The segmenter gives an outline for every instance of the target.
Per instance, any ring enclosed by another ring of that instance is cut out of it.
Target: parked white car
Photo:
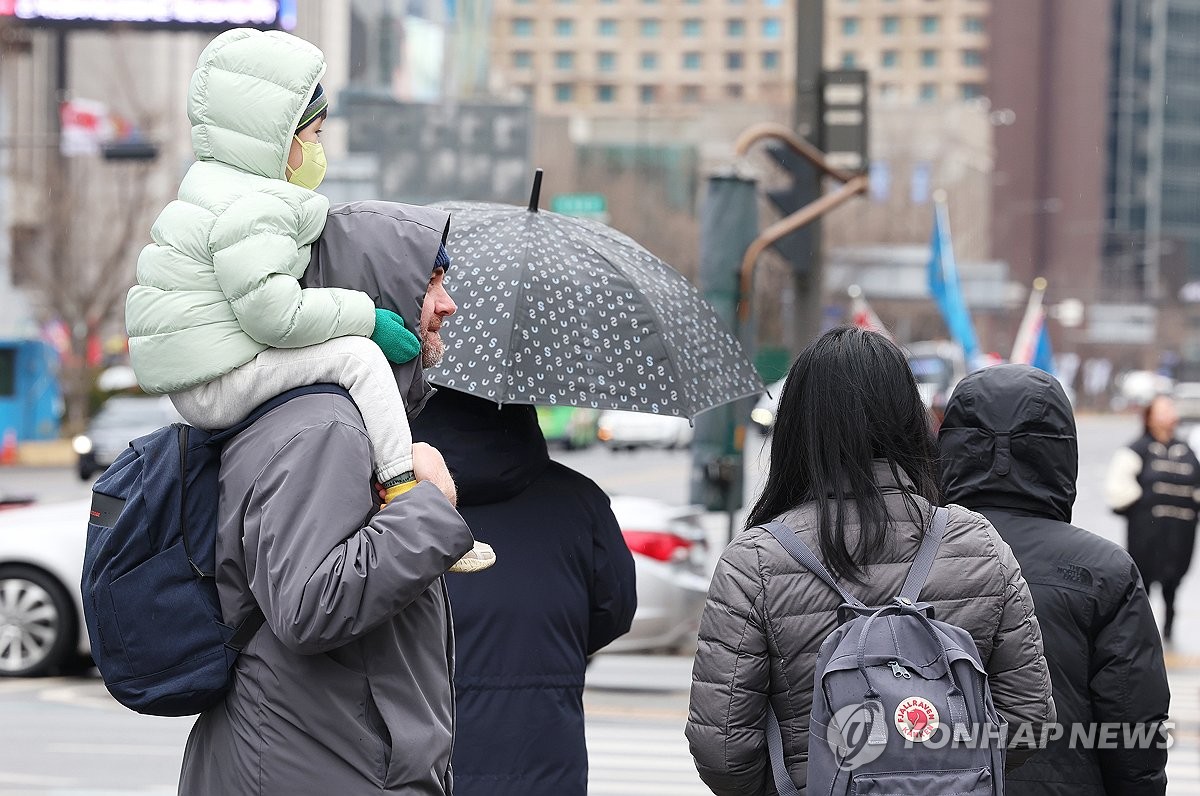
[[[631,450],[641,447],[649,447],[671,449],[687,447],[693,439],[693,429],[688,419],[641,412],[606,410],[600,414],[597,430],[597,438],[611,450],[627,449]]]
[[[90,649],[82,611],[81,580],[89,504],[86,499],[0,510],[0,676],[36,676],[77,671],[89,661]],[[615,496],[611,502],[635,562],[639,605],[630,632],[605,649],[618,653],[680,649],[694,642],[708,584],[708,549],[698,507],[678,507],[656,499]]]
[[[626,496],[612,496],[611,504],[635,563],[638,604],[630,631],[606,647],[603,651],[620,653],[687,650],[694,644],[710,578],[706,533],[700,522],[701,508],[693,506],[674,506],[658,499]]]
[[[89,507],[89,502],[76,500],[0,511],[0,676],[34,676],[73,670],[91,654],[83,621],[80,586]]]

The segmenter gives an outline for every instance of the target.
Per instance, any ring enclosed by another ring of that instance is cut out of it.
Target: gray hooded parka
[[[436,487],[424,482],[380,510],[372,483],[372,450],[356,407],[345,397],[325,394],[300,397],[270,412],[226,446],[222,458],[217,583],[224,615],[235,626],[257,602],[267,619],[236,663],[234,684],[224,702],[200,716],[187,743],[179,789],[182,796],[333,794],[401,794],[405,796],[449,796],[453,790],[450,760],[454,727],[452,630],[442,574],[473,545],[467,525]],[[378,284],[390,303],[413,327],[448,217],[436,211],[375,202],[381,212],[332,214],[324,234],[344,253],[335,267],[311,268],[308,277],[358,290],[364,277]],[[403,393],[418,407],[429,391],[417,364],[395,369]]]
[[[814,670],[819,646],[835,627],[840,598],[792,558],[765,529],[755,527],[741,532],[723,552],[712,580],[701,622],[686,732],[700,777],[718,796],[754,796],[777,793],[770,773],[765,737],[766,713],[769,698],[781,725],[786,765],[794,782],[803,788],[807,775],[808,726],[813,696]],[[1028,723],[1033,739],[1040,736],[1043,723],[1055,721],[1050,681],[1030,592],[1011,550],[984,517],[952,505],[946,533],[921,598],[934,606],[936,618],[958,625],[971,633],[984,662],[996,707],[1015,733],[1016,725]],[[868,605],[886,605],[900,590],[933,509],[922,497],[911,496],[924,522],[914,523],[903,495],[914,487],[902,470],[898,483],[886,462],[876,461],[873,474],[882,489],[893,530],[891,549],[874,552],[865,563],[865,586],[846,585],[846,589]],[[779,517],[820,556],[816,504],[808,503]],[[856,549],[857,516],[849,516],[846,523],[847,547]]]

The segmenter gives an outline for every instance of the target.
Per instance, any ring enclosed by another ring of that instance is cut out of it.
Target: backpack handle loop
[[[947,701],[955,740],[969,740],[970,732],[968,724],[969,718],[965,697],[953,676],[949,656],[949,651],[929,618],[922,613],[913,612],[920,623],[938,643],[941,649],[941,658],[946,668],[948,678],[951,684],[947,692]]]

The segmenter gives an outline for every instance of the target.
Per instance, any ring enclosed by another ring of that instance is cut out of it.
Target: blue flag
[[[928,267],[929,291],[939,308],[953,341],[961,346],[968,368],[972,370],[978,360],[979,348],[968,308],[961,292],[950,234],[949,221],[945,205],[939,202],[935,204],[935,213],[931,244],[931,254]]]
[[[1055,376],[1055,371],[1051,344],[1048,327],[1043,318],[1033,359],[1030,364],[1034,367],[1041,369],[1050,374]]]

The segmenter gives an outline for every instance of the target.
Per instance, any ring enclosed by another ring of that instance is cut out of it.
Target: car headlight
[[[769,426],[773,420],[773,412],[764,408],[755,408],[751,413],[751,419],[760,425],[765,426]]]
[[[75,452],[79,455],[84,455],[90,453],[93,448],[93,444],[89,437],[85,435],[78,435],[72,441],[72,446]]]

